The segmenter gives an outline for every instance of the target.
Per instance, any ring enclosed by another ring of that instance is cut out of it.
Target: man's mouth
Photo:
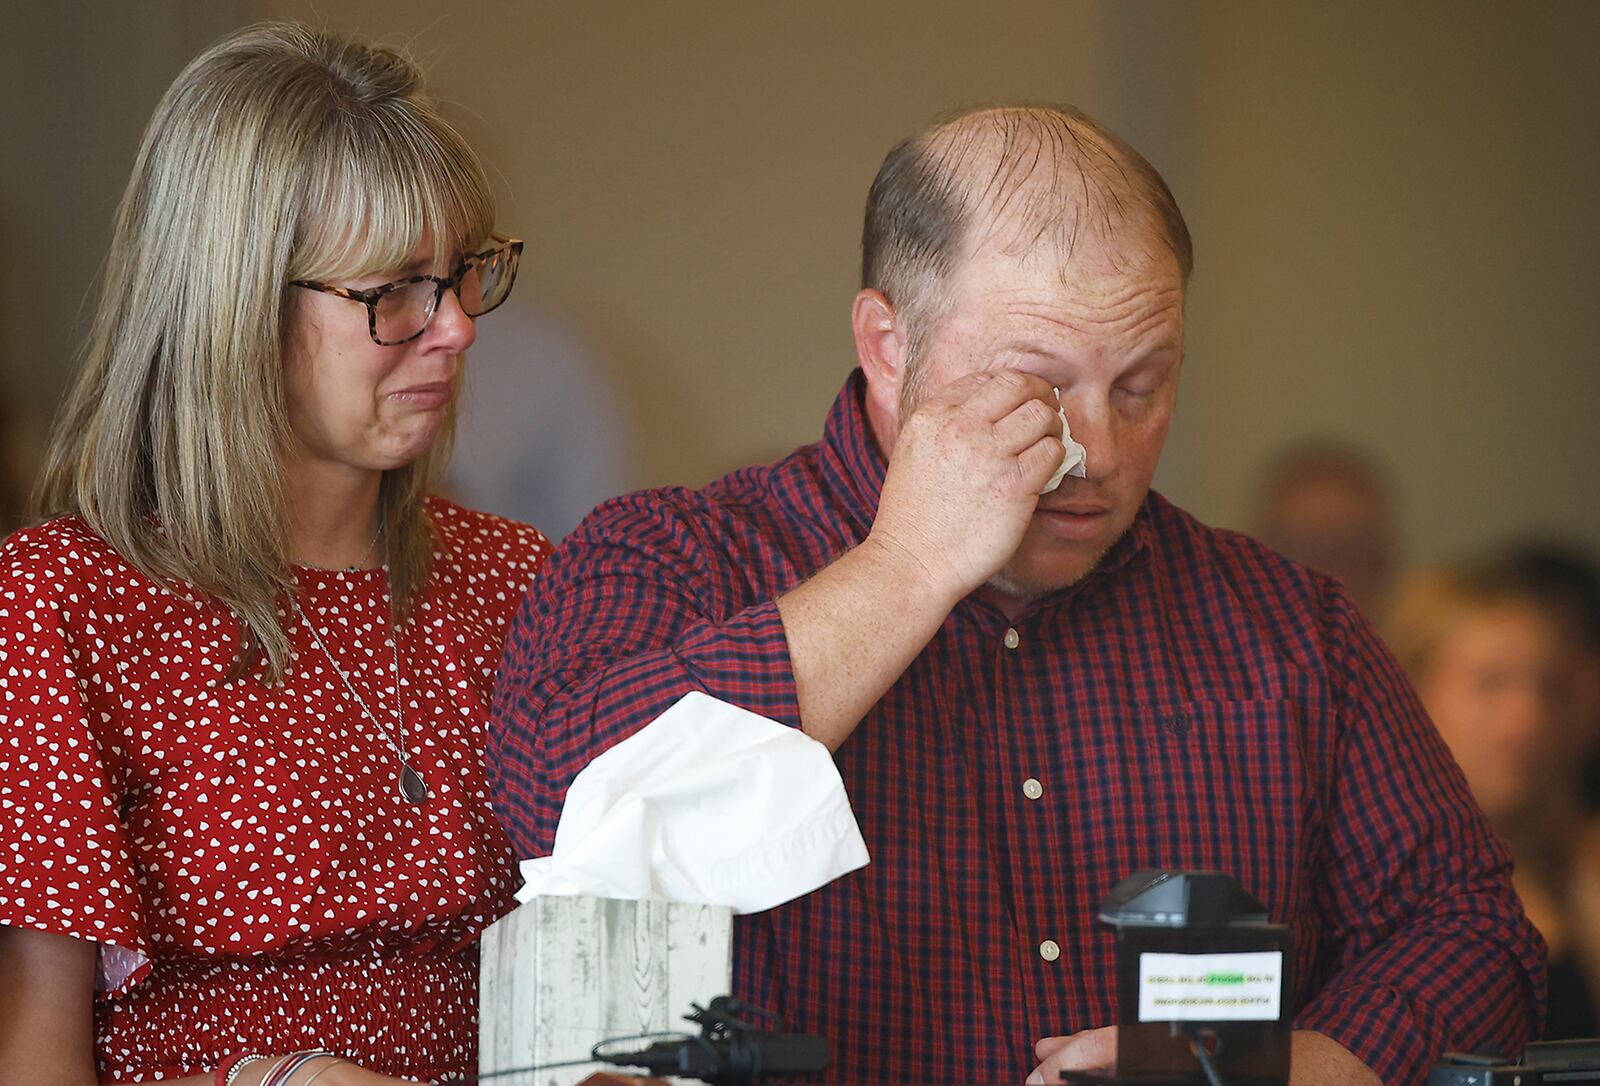
[[[1073,502],[1058,504],[1041,504],[1038,508],[1038,512],[1083,518],[1102,516],[1110,513],[1111,507],[1107,504],[1088,502]]]
[[[1070,504],[1065,506],[1041,506],[1036,510],[1035,521],[1043,526],[1049,534],[1072,542],[1087,542],[1099,540],[1103,534],[1111,514],[1111,507],[1094,504]]]

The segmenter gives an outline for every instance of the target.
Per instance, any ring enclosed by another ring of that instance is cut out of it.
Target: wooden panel
[[[565,896],[536,898],[486,930],[481,945],[480,1074],[583,1057],[600,1040],[631,1034],[689,1028],[680,1018],[691,1005],[730,991],[731,910],[717,907]],[[541,1086],[574,1086],[593,1071],[593,1066],[554,1069],[518,1080]]]

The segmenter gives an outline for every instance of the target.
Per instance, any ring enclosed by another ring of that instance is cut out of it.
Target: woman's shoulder
[[[63,516],[22,529],[5,538],[0,548],[0,650],[5,643],[4,631],[11,631],[12,640],[25,633],[36,642],[53,635],[70,636],[67,631],[99,625],[104,618],[119,611],[119,598],[139,583],[148,581],[82,519],[74,516]],[[43,654],[42,646],[34,645],[33,654]]]
[[[41,578],[47,583],[69,583],[100,578],[128,576],[134,572],[125,560],[81,518],[76,516],[60,516],[17,531],[5,538],[0,550],[0,579],[11,581],[18,579],[37,584]]]
[[[553,549],[552,543],[532,526],[490,513],[470,509],[440,497],[431,497],[427,504],[428,514],[438,534],[445,553],[439,556],[463,568],[526,587]]]

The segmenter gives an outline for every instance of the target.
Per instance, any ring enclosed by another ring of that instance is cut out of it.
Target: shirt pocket
[[[1284,924],[1299,919],[1309,900],[1303,885],[1308,872],[1311,802],[1298,705],[1282,698],[1257,700],[1146,705],[1135,712],[1131,731],[1144,752],[1138,760],[1141,797],[1129,807],[1142,812],[1145,824],[1143,837],[1155,846],[1146,866],[1222,871],[1233,876],[1253,895],[1267,905],[1273,920]]]

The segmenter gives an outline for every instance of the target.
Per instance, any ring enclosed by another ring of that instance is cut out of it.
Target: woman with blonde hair
[[[470,1074],[476,1046],[476,935],[513,903],[514,856],[489,811],[482,761],[482,731],[506,625],[549,546],[535,530],[430,497],[447,455],[463,360],[475,323],[510,292],[522,245],[494,233],[495,206],[475,155],[421,94],[418,70],[400,55],[291,25],[263,25],[233,34],[192,61],[155,110],[117,217],[97,315],[77,382],[58,420],[37,495],[42,522],[13,536],[0,553],[0,1081],[38,1086],[159,1080],[239,1086],[348,1086]]]
[[[1406,669],[1432,719],[1456,759],[1476,800],[1510,847],[1516,863],[1514,881],[1530,919],[1544,936],[1549,948],[1549,996],[1545,1038],[1564,1039],[1593,1036],[1600,1027],[1596,999],[1600,989],[1600,840],[1581,826],[1578,781],[1584,753],[1563,715],[1564,624],[1545,591],[1513,562],[1497,558],[1480,564],[1416,573],[1403,586],[1393,606],[1387,635],[1397,658]]]

